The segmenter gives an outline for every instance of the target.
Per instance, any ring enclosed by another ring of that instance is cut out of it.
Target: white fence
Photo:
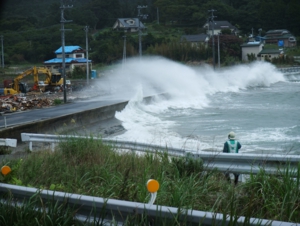
[[[154,145],[133,142],[110,140],[109,139],[93,138],[94,139],[101,139],[103,143],[109,144],[119,149],[126,150],[144,152],[167,152],[170,156],[188,157],[202,160],[204,168],[208,170],[215,169],[224,172],[247,174],[256,174],[262,170],[269,174],[276,174],[280,171],[283,172],[288,168],[290,173],[297,172],[299,167],[300,157],[299,155],[288,155],[254,154],[241,153],[237,154],[231,153],[209,152],[198,152],[191,150],[171,148]],[[23,142],[29,142],[29,148],[32,152],[32,142],[46,142],[51,143],[52,150],[54,150],[54,144],[72,138],[86,138],[88,137],[79,136],[57,135],[42,134],[22,133],[21,136]]]

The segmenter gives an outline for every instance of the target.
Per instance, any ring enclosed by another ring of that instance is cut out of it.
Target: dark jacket
[[[229,153],[229,149],[227,141],[224,143],[223,152],[225,153]],[[238,151],[241,147],[242,147],[240,143],[237,141],[236,140],[237,144],[237,153]]]

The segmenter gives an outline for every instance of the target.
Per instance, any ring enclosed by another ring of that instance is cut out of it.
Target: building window
[[[69,54],[66,54],[65,57],[68,58],[69,58]]]
[[[82,58],[82,54],[76,54],[76,58]]]

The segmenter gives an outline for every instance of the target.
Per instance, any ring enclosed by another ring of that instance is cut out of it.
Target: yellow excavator
[[[55,74],[51,73],[49,69],[46,67],[38,67],[35,72],[34,75],[34,84],[32,90],[37,91],[48,91],[48,90],[52,91],[61,89],[64,82],[64,81],[60,73]],[[42,74],[46,75],[45,81],[39,81],[38,75],[39,75]]]
[[[63,84],[63,79],[61,75],[62,74],[52,74],[48,68],[44,67],[37,67],[35,66],[23,72],[14,79],[12,83],[7,87],[2,88],[4,89],[0,89],[0,95],[12,95],[22,93],[27,93],[29,90],[27,84],[20,81],[25,77],[31,75],[33,75],[34,80],[34,84],[31,90],[36,91],[43,91],[52,90],[56,88],[61,89],[61,88]],[[40,82],[39,79],[39,74],[45,74],[46,78],[44,82]]]

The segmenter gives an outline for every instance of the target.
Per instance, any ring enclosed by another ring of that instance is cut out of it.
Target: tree
[[[84,26],[89,25],[92,29],[96,30],[96,27],[99,21],[99,20],[93,11],[89,9],[85,9],[75,8],[75,9],[71,11],[71,16],[69,17],[73,19],[73,23]]]

